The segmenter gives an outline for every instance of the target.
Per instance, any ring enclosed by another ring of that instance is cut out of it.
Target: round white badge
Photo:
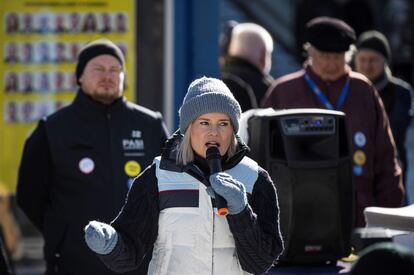
[[[79,167],[80,171],[84,173],[84,174],[88,174],[92,172],[93,171],[95,167],[95,163],[94,162],[91,158],[86,157],[82,159],[81,159],[79,163]]]
[[[366,135],[365,137],[364,133],[360,132],[356,132],[354,135],[354,142],[358,147],[362,147],[365,146],[366,142]]]

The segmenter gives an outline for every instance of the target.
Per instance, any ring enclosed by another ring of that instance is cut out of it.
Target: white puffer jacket
[[[152,259],[149,267],[148,274],[161,275],[183,274],[200,275],[223,274],[230,275],[249,274],[242,270],[237,255],[233,236],[229,229],[226,217],[219,216],[214,213],[218,210],[213,209],[211,198],[206,191],[206,186],[196,179],[188,174],[159,169],[160,157],[154,160],[156,167],[156,173],[160,195],[160,208],[158,237],[155,244]],[[240,163],[226,172],[245,185],[246,192],[251,193],[258,176],[258,163],[245,156]]]

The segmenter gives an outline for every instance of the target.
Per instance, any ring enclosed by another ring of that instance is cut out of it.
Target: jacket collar
[[[230,56],[225,59],[225,63],[222,70],[225,72],[231,72],[234,70],[238,71],[242,68],[263,76],[264,75],[262,71],[255,65],[246,59],[234,56]]]
[[[106,114],[111,113],[125,106],[127,102],[125,97],[123,96],[115,100],[115,101],[108,105],[103,104],[93,99],[88,95],[81,89],[79,89],[77,94],[74,100],[74,105],[81,113],[86,114],[96,113],[97,114]]]
[[[389,83],[390,79],[392,76],[390,68],[387,66],[386,66],[383,74],[373,81],[373,83],[377,91],[379,92],[384,89],[385,86]]]
[[[305,70],[309,75],[315,82],[318,85],[325,85],[329,83],[330,84],[341,83],[345,82],[347,77],[349,76],[351,69],[347,64],[346,67],[344,74],[338,77],[336,80],[330,81],[323,80],[320,76],[315,73],[312,68],[313,67],[308,64],[305,65]]]

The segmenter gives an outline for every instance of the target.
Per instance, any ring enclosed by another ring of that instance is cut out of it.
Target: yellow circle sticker
[[[361,150],[357,150],[354,152],[353,159],[354,163],[358,164],[359,165],[364,165],[366,161],[366,157],[365,153]]]
[[[127,161],[124,167],[125,172],[128,176],[133,177],[137,176],[141,171],[141,165],[137,162],[133,160]]]

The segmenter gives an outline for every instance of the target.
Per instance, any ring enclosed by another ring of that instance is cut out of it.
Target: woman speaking
[[[239,104],[225,84],[218,79],[203,77],[191,83],[179,112],[179,130],[167,141],[161,156],[155,158],[153,164],[143,171],[134,181],[121,212],[110,225],[92,220],[85,228],[85,239],[87,244],[109,268],[118,272],[125,272],[146,264],[149,259],[148,274],[227,274],[254,274],[266,272],[278,258],[283,250],[283,244],[279,224],[279,210],[276,190],[267,172],[251,159],[245,156],[249,149],[237,135],[241,110]],[[220,214],[217,210],[216,203],[220,206]]]

